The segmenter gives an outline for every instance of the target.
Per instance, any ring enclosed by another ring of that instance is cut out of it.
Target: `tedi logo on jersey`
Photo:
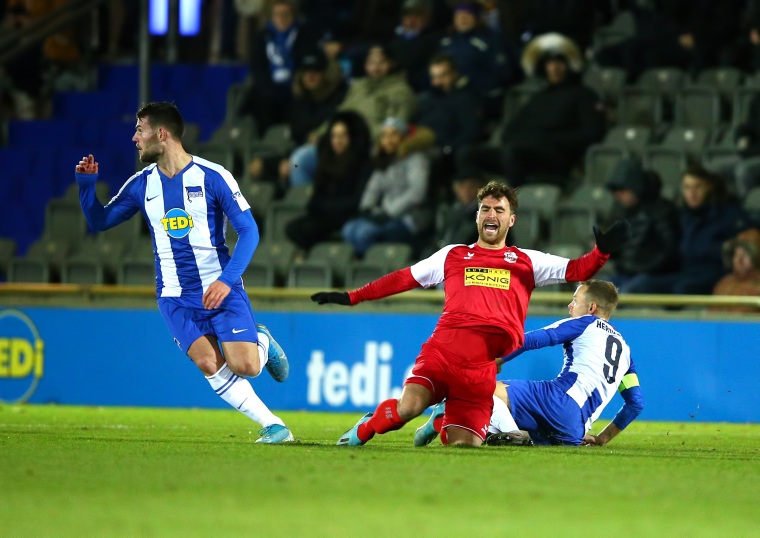
[[[0,311],[0,402],[18,403],[28,401],[33,394],[44,372],[44,344],[35,325],[29,317],[20,311],[9,309]]]
[[[186,191],[188,202],[192,203],[193,198],[203,198],[203,191],[201,186],[186,186]]]
[[[171,208],[161,220],[164,229],[169,236],[176,239],[182,238],[188,235],[193,227],[193,222],[192,218],[184,209],[176,208]]]

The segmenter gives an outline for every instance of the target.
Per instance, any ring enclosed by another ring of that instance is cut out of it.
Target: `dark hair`
[[[429,60],[429,65],[433,65],[445,63],[448,64],[450,69],[454,71],[458,71],[456,65],[455,61],[452,55],[448,53],[444,52],[438,52]]]
[[[162,101],[146,103],[139,108],[136,114],[137,119],[141,119],[145,118],[152,128],[163,127],[177,140],[181,141],[185,130],[183,117],[174,103]]]
[[[495,180],[491,180],[483,187],[479,190],[477,198],[480,204],[486,196],[491,196],[497,199],[506,198],[510,205],[511,212],[515,213],[518,207],[518,202],[517,193],[515,189],[504,183]]]
[[[687,167],[686,171],[683,173],[682,178],[688,175],[698,178],[708,184],[710,188],[706,201],[722,203],[730,198],[725,180],[722,176],[710,171],[698,162],[690,162]]]
[[[619,300],[617,287],[612,283],[607,281],[592,279],[584,282],[580,285],[586,286],[586,298],[588,302],[592,302],[597,304],[597,308],[607,314],[608,316],[612,314],[616,308]]]

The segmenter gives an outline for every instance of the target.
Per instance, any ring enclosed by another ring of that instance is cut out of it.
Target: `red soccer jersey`
[[[559,283],[583,281],[593,276],[609,257],[596,249],[577,259],[573,260],[533,250],[506,247],[499,249],[487,249],[474,245],[450,245],[408,268],[394,272],[349,293],[352,304],[367,300],[377,299],[412,289],[419,286],[430,287],[444,283],[445,299],[442,314],[436,327],[476,327],[486,331],[506,331],[518,348],[524,341],[524,325],[531,293],[535,287]]]

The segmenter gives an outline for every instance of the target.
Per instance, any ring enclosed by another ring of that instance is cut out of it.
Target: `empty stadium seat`
[[[676,104],[675,123],[679,126],[697,128],[714,129],[720,125],[722,120],[721,107],[721,100],[718,91],[709,87],[701,87],[693,86],[681,90],[676,98]]]
[[[653,90],[634,87],[628,87],[623,90],[619,104],[617,116],[617,123],[622,124],[638,125],[655,128],[663,121],[663,100],[662,95]]]

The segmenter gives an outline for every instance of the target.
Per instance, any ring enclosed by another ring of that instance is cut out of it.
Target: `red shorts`
[[[468,328],[446,329],[437,328],[433,335],[423,346],[410,375],[406,382],[422,385],[430,390],[433,396],[432,403],[434,404],[446,399],[443,427],[457,426],[471,431],[484,440],[492,412],[494,390],[496,385],[496,366],[494,360],[505,347],[505,339],[509,340],[509,336],[503,333],[498,334],[488,333]]]

